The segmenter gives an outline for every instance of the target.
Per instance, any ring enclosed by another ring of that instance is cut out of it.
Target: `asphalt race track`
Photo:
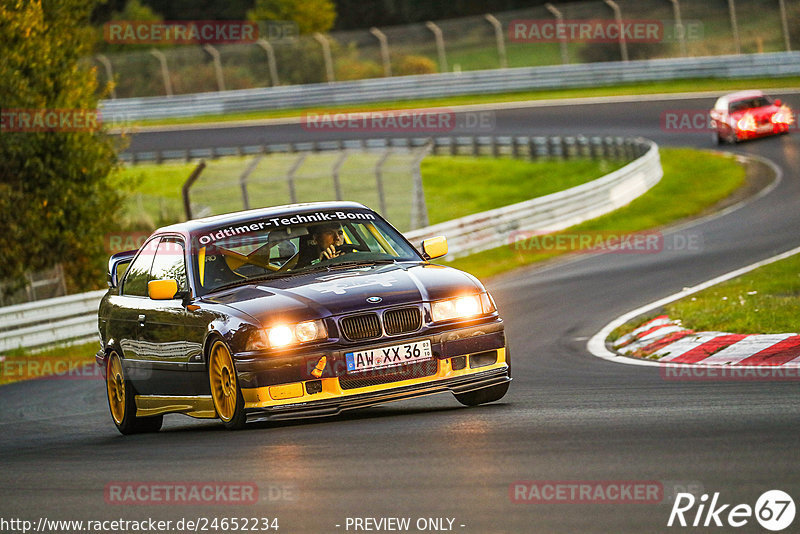
[[[419,518],[446,518],[437,529],[468,533],[519,532],[635,532],[704,531],[700,528],[666,527],[672,506],[670,494],[676,485],[718,495],[718,504],[736,505],[754,505],[765,490],[783,489],[800,505],[800,405],[798,382],[742,382],[666,380],[656,368],[623,365],[595,358],[586,351],[586,340],[616,316],[686,287],[800,245],[800,136],[796,133],[723,148],[770,159],[783,171],[782,179],[775,189],[729,213],[677,230],[676,234],[700,239],[692,251],[673,246],[655,254],[605,254],[510,273],[488,283],[505,320],[513,359],[513,383],[503,402],[467,409],[448,396],[428,397],[311,422],[252,425],[242,432],[226,432],[219,423],[168,415],[159,434],[123,437],[113,428],[101,380],[43,380],[0,387],[0,517],[28,519],[165,519],[229,517],[278,517],[281,532],[356,532],[352,518],[411,518],[410,532],[418,532]],[[567,134],[645,136],[665,146],[710,147],[710,134],[662,131],[661,112],[710,109],[714,98],[680,100],[497,110],[494,134]],[[106,502],[105,487],[120,482],[210,481],[257,484],[258,504],[162,505],[122,506]],[[525,481],[658,481],[665,491],[662,503],[512,503],[514,482]],[[140,150],[281,142],[333,137],[287,124],[135,135],[131,149]],[[764,532],[753,516],[738,532]],[[800,108],[800,95],[778,95],[795,109]],[[351,138],[366,135],[342,133],[337,136]],[[692,522],[698,506],[685,515]],[[714,532],[735,530],[727,525]]]

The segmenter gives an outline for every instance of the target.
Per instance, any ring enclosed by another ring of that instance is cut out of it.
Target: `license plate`
[[[773,128],[771,124],[767,124],[758,127],[757,130],[758,133],[763,133],[772,131]]]
[[[420,341],[346,353],[347,373],[356,373],[376,369],[399,366],[432,359],[432,352],[429,340]]]

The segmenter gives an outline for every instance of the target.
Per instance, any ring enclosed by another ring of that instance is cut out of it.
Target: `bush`
[[[429,58],[424,56],[410,55],[406,55],[401,57],[395,66],[393,66],[393,75],[408,75],[429,74],[438,72],[438,70],[435,62]]]

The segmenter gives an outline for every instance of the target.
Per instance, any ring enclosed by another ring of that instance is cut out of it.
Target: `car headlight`
[[[289,325],[277,325],[267,329],[260,329],[253,332],[248,341],[247,350],[262,350],[272,348],[278,348],[287,347],[293,345],[327,338],[327,330],[322,320],[313,320]]]
[[[465,319],[491,313],[497,310],[491,297],[488,293],[479,294],[464,296],[436,301],[432,302],[432,316],[433,322],[439,322],[448,321],[456,319]]]
[[[755,120],[753,116],[749,114],[745,114],[737,123],[738,129],[745,131],[751,131],[756,129],[756,124]]]
[[[777,112],[773,114],[771,118],[771,122],[775,124],[793,124],[793,117],[790,109],[784,106],[780,108]]]

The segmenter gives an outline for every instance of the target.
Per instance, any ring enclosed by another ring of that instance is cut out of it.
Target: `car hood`
[[[452,268],[429,264],[394,264],[367,266],[311,273],[241,286],[204,298],[212,302],[223,304],[247,314],[258,320],[263,326],[290,321],[294,322],[329,316],[433,300],[464,294],[472,294],[485,290],[479,281],[470,275]]]

